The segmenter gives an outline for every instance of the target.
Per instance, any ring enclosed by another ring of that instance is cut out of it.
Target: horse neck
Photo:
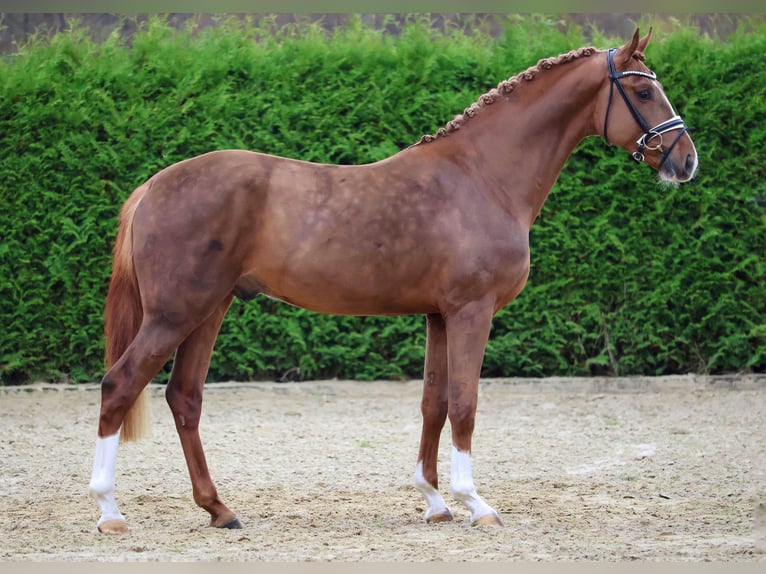
[[[539,72],[534,79],[521,82],[511,94],[484,108],[458,131],[444,139],[454,139],[453,145],[460,147],[470,160],[480,178],[487,182],[486,191],[494,196],[509,213],[531,225],[542,207],[565,162],[582,139],[598,133],[595,118],[596,95],[604,83],[604,75],[596,72],[596,55]]]

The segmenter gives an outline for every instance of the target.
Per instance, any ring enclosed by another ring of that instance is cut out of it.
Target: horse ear
[[[638,48],[640,40],[639,34],[639,30],[637,27],[631,40],[617,50],[615,54],[615,62],[619,68],[627,65]]]
[[[636,51],[644,55],[647,45],[648,45],[652,35],[653,28],[651,26],[646,36],[639,41]]]

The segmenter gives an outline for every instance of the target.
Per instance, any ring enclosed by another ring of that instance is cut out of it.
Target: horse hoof
[[[127,524],[124,520],[116,519],[104,521],[102,524],[98,525],[98,531],[102,533],[109,534],[122,534],[128,532]]]
[[[490,526],[503,527],[504,524],[500,517],[495,513],[491,513],[486,515],[479,518],[473,522],[472,521],[472,526]]]
[[[241,529],[242,527],[241,523],[240,522],[237,517],[235,517],[230,520],[219,527],[219,528],[234,529]]]
[[[453,516],[449,510],[445,511],[445,512],[428,517],[425,521],[429,524],[434,524],[439,523],[448,522],[453,520]]]

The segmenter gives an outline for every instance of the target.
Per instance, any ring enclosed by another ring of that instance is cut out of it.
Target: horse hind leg
[[[113,435],[105,437],[98,437],[95,451],[89,491],[100,507],[101,515],[97,523],[98,530],[103,533],[123,533],[128,531],[126,519],[119,510],[115,497],[115,469],[119,437],[119,432]]]
[[[198,429],[201,413],[203,389],[208,370],[214,344],[224,317],[232,301],[232,297],[228,296],[213,314],[190,334],[181,344],[177,350],[171,375],[166,391],[166,399],[171,410],[187,464],[193,490],[193,496],[196,504],[208,511],[211,517],[210,527],[241,528],[239,521],[234,513],[220,500],[215,486],[210,476]]]
[[[117,362],[111,367],[102,380],[101,389],[101,404],[98,433],[89,490],[100,507],[101,516],[97,524],[100,533],[121,533],[127,531],[127,524],[115,501],[115,467],[121,426],[128,411],[138,398],[144,388],[162,367],[185,336],[184,328],[171,326],[166,321],[145,317],[135,338]]]
[[[414,477],[415,487],[423,496],[427,505],[425,520],[429,523],[447,522],[454,518],[438,489],[437,460],[441,432],[446,421],[448,410],[447,381],[447,344],[445,324],[440,314],[427,315],[427,336],[423,393],[421,407],[423,422],[418,461]]]

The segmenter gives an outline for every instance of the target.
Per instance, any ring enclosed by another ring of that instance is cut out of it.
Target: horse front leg
[[[423,393],[421,405],[423,424],[417,465],[414,478],[415,487],[423,496],[427,505],[425,518],[428,523],[446,522],[454,518],[438,490],[437,461],[440,436],[447,417],[448,408],[447,387],[447,343],[445,323],[440,314],[427,315],[427,335]]]
[[[224,528],[241,528],[241,524],[234,513],[221,500],[209,472],[198,428],[201,415],[203,389],[215,341],[224,317],[232,301],[232,297],[228,296],[214,313],[188,336],[178,348],[169,382],[166,391],[166,399],[174,417],[175,424],[181,443],[192,484],[193,497],[196,504],[206,510],[211,517],[209,526]]]
[[[448,412],[452,435],[450,490],[453,497],[464,504],[471,513],[470,520],[473,525],[503,525],[498,513],[478,495],[474,484],[472,467],[471,444],[478,398],[479,378],[494,311],[494,301],[475,301],[446,316],[448,355]]]

